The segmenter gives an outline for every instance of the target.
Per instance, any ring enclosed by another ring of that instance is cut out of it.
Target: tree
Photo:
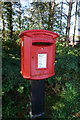
[[[75,16],[75,21],[74,28],[73,41],[73,48],[74,46],[74,42],[75,36],[76,24],[77,16],[77,12],[78,0],[76,1],[76,5]]]
[[[69,38],[70,26],[71,14],[73,2],[73,0],[68,2],[67,0],[66,0],[69,7],[68,11],[67,20],[67,21],[66,34],[68,46],[69,46]]]
[[[54,8],[55,0],[53,3],[49,2],[49,11],[48,24],[48,30],[53,30],[53,26],[54,18]]]
[[[62,32],[62,18],[63,6],[63,0],[61,2],[61,14],[60,23],[61,29],[60,27],[61,30],[61,34]]]
[[[14,30],[21,30],[21,27],[23,27],[22,24],[23,20],[22,22],[21,14],[22,15],[24,11],[21,4],[21,1],[19,0],[18,2],[14,2],[13,6],[14,18],[13,20]],[[24,7],[24,9],[25,9],[25,8]],[[24,17],[23,18],[24,20]]]
[[[9,38],[12,39],[13,37],[13,26],[12,21],[13,23],[12,18],[13,11],[12,8],[12,3],[10,2],[4,2],[5,9],[6,11],[5,10],[6,14],[7,22],[7,27],[9,31]]]
[[[40,29],[44,29],[48,30],[55,31],[59,32],[60,30],[59,31],[58,26],[60,29],[60,14],[58,14],[60,11],[60,7],[57,6],[61,3],[58,3],[58,5],[55,1],[53,2],[43,2],[45,3],[39,2],[32,2],[31,5],[31,9],[29,9],[27,10],[30,16],[27,18],[28,23],[30,23],[30,27],[31,25],[34,30],[34,27]]]
[[[19,27],[21,30],[21,14],[20,10],[21,6],[20,0],[19,1]]]
[[[2,3],[2,10],[1,8],[2,12],[2,22],[3,26],[2,30],[3,38],[4,40],[5,34],[5,27],[4,14],[4,3]]]

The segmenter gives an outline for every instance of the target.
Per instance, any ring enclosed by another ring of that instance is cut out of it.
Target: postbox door
[[[32,44],[31,51],[31,76],[37,76],[49,74],[52,74],[54,71],[53,66],[54,68],[53,62],[54,64],[53,60],[54,62],[54,57],[53,53],[54,45],[53,43],[49,43],[45,44],[47,43],[42,44],[44,43],[40,43],[38,44]]]

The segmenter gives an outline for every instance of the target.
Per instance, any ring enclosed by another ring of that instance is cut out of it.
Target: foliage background
[[[2,85],[2,98],[3,102],[2,113],[3,117],[1,118],[4,120],[10,119],[14,120],[14,119],[18,120],[23,119],[29,120],[30,116],[29,117],[30,105],[30,86],[29,81],[28,81],[24,79],[23,78],[20,73],[21,65],[20,43],[20,40],[18,36],[21,31],[32,29],[45,29],[53,31],[56,31],[60,36],[56,41],[55,65],[55,76],[49,78],[45,80],[45,103],[46,119],[57,120],[79,120],[80,118],[80,81],[79,83],[80,77],[80,44],[70,46],[67,40],[65,39],[67,38],[66,34],[63,29],[66,28],[67,24],[65,22],[62,24],[58,21],[63,20],[61,19],[59,11],[55,10],[57,14],[58,15],[54,15],[55,17],[55,22],[49,22],[52,18],[53,14],[50,14],[48,10],[47,12],[46,9],[43,9],[44,7],[51,11],[53,10],[49,7],[53,5],[53,3],[46,4],[42,4],[38,3],[39,4],[32,3],[32,8],[30,9],[29,7],[28,12],[31,16],[32,17],[26,18],[24,14],[24,18],[19,19],[20,15],[25,13],[23,8],[21,6],[20,11],[20,12],[15,9],[13,11],[11,3],[9,3],[10,6],[9,6],[2,4],[3,12],[2,20],[5,21],[3,23],[2,36],[3,34],[2,41],[2,80],[3,78]],[[17,28],[15,31],[11,25],[11,24]],[[19,8],[19,4],[20,3],[14,5]],[[54,30],[53,28],[56,28],[61,29],[57,31],[56,29]],[[14,17],[14,20],[13,17],[15,14],[19,17]],[[42,15],[37,14],[40,12]],[[37,9],[37,6],[39,6],[39,9]],[[5,25],[4,27],[4,23],[6,21]],[[60,7],[59,10],[61,11]],[[63,27],[62,29],[61,24]],[[48,20],[46,19],[49,18]]]

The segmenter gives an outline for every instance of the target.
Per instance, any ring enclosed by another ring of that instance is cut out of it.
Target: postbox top
[[[37,29],[35,30],[27,30],[20,33],[19,36],[20,38],[24,36],[32,37],[33,38],[38,35],[45,35],[47,38],[47,36],[51,36],[52,38],[56,38],[60,36],[56,33],[48,30],[41,30]]]

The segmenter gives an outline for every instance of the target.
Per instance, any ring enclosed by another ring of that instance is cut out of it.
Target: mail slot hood
[[[22,36],[28,36],[33,38],[44,39],[42,38],[49,40],[51,37],[53,39],[59,37],[59,35],[58,34],[48,30],[28,30],[21,32],[19,35],[20,39]]]

